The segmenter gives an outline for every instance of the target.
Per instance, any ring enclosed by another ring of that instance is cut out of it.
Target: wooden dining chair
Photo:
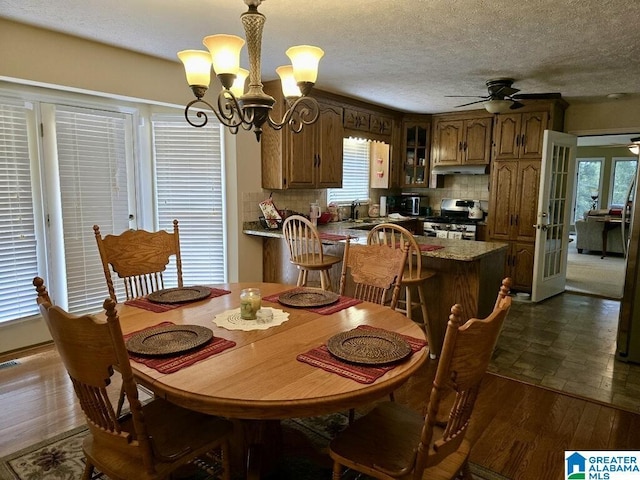
[[[217,450],[221,456],[222,478],[228,480],[230,476],[229,457],[229,439],[232,433],[232,423],[227,420],[185,409],[159,398],[142,405],[139,399],[114,300],[110,298],[105,299],[106,321],[91,315],[74,316],[48,302],[43,280],[37,276],[34,280],[38,294],[37,302],[65,367],[70,377],[78,400],[85,415],[89,433],[83,440],[83,451],[86,457],[86,465],[82,479],[89,480],[95,467],[113,480],[150,479],[166,479],[177,469],[207,452]],[[115,370],[120,372],[130,411],[118,417],[110,392],[114,387],[112,380]]]
[[[143,230],[128,230],[119,235],[110,234],[103,237],[97,224],[93,226],[95,236],[102,263],[109,294],[112,299],[117,302],[115,291],[111,274],[111,269],[123,279],[127,300],[144,296],[164,288],[164,271],[174,255],[177,273],[177,287],[183,286],[178,220],[173,220],[173,233],[162,230],[155,232],[150,232]]]
[[[402,276],[408,253],[408,247],[396,249],[383,245],[367,245],[351,244],[350,237],[346,240],[341,275],[340,294],[344,295],[348,288],[354,290],[348,294],[357,299],[389,306],[395,310],[397,304],[400,290],[400,280]]]
[[[461,473],[465,479],[472,479],[468,467],[468,459],[471,446],[465,436],[471,417],[482,379],[490,361],[498,337],[511,305],[510,288],[512,279],[506,278],[501,285],[494,310],[486,319],[471,319],[462,325],[462,307],[457,303],[451,309],[442,351],[424,415],[396,402],[379,403],[373,410],[350,425],[330,443],[329,452],[334,462],[333,480],[340,480],[343,466],[374,478],[387,480],[454,479]],[[451,392],[456,395],[445,421],[438,414],[445,398]]]
[[[308,278],[308,271],[319,271],[320,275],[321,288],[324,290],[331,290],[332,288],[329,272],[330,268],[342,260],[339,256],[325,254],[323,250],[323,246],[316,228],[309,220],[302,216],[298,215],[293,215],[286,218],[283,223],[282,228],[283,234],[289,250],[290,262],[297,267],[299,271],[297,282],[297,286],[306,286]]]
[[[409,251],[405,268],[402,277],[400,287],[404,289],[404,297],[399,298],[397,310],[402,311],[410,319],[416,321],[412,311],[418,306],[421,310],[421,320],[417,322],[424,328],[428,339],[431,338],[429,325],[428,310],[425,288],[428,280],[436,275],[435,271],[424,268],[422,255],[418,244],[412,233],[400,225],[388,223],[381,223],[368,232],[367,243],[372,244],[382,244],[398,248],[408,245]],[[419,301],[415,301],[414,291],[417,295]]]

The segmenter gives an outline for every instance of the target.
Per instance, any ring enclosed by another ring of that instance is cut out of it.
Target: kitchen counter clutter
[[[416,235],[416,239],[419,244],[431,245],[445,247],[440,249],[423,251],[422,255],[426,257],[462,261],[474,261],[485,256],[492,255],[498,251],[506,249],[507,244],[498,242],[485,242],[451,239],[446,239]],[[330,244],[343,242],[345,236],[350,236],[353,243],[365,243],[368,231],[376,225],[382,223],[399,223],[414,222],[418,219],[413,218],[397,220],[385,217],[379,218],[364,219],[360,221],[353,221],[331,222],[325,225],[320,225],[316,228],[320,234],[327,234],[322,243]],[[245,222],[243,226],[243,233],[250,235],[272,238],[283,238],[282,231],[266,229],[258,222]]]

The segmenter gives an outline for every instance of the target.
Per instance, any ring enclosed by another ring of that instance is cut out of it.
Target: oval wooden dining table
[[[182,305],[177,308],[158,313],[125,304],[117,305],[124,335],[165,322],[204,326],[211,329],[214,335],[235,342],[235,346],[172,373],[163,373],[135,361],[131,362],[136,379],[159,396],[180,406],[204,413],[245,420],[272,420],[319,415],[346,410],[384,397],[402,385],[428,359],[428,348],[422,348],[371,383],[361,383],[297,360],[297,356],[324,344],[335,334],[366,325],[425,340],[424,332],[418,325],[403,315],[387,307],[365,301],[331,314],[320,314],[305,308],[288,307],[282,304],[263,301],[262,306],[288,311],[289,319],[280,325],[263,330],[229,330],[217,326],[213,321],[215,316],[240,306],[240,290],[247,288],[260,288],[263,298],[295,289],[293,285],[270,283],[229,283],[209,286],[231,292],[220,296]]]

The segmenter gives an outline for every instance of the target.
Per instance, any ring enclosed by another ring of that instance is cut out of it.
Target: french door
[[[537,215],[534,266],[532,293],[532,301],[537,302],[563,292],[565,288],[566,278],[569,232],[570,224],[577,141],[576,136],[554,131],[545,130]]]

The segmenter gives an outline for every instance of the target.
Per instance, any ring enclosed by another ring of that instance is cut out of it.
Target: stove
[[[464,199],[442,199],[440,209],[441,216],[426,217],[423,225],[424,235],[439,238],[448,238],[468,240],[476,240],[477,223],[484,219],[469,219],[469,211],[477,201]],[[480,201],[481,209],[486,212],[489,205],[484,201]]]

